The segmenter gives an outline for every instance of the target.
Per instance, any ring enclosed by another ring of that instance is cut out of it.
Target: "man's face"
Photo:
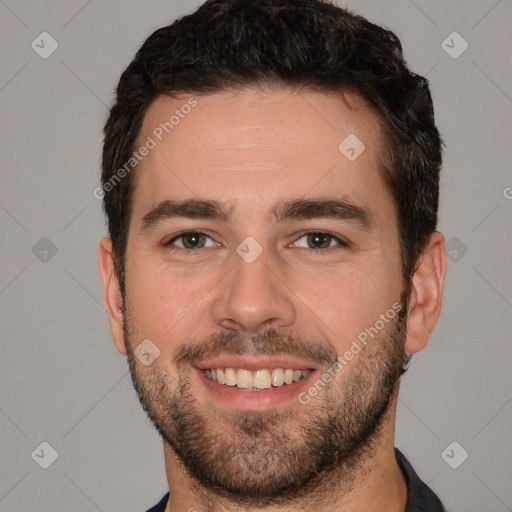
[[[194,108],[181,108],[188,100],[159,97],[147,112],[136,148],[152,138],[157,144],[137,167],[126,257],[126,297],[125,342],[134,381],[144,406],[162,434],[194,477],[219,493],[255,500],[284,497],[314,484],[317,475],[361,457],[378,432],[397,382],[403,359],[405,306],[400,316],[388,313],[404,299],[396,212],[380,174],[378,158],[383,148],[375,116],[355,96],[346,96],[353,110],[341,99],[320,93],[246,91],[196,97]],[[155,361],[146,367],[134,354],[135,348],[147,338],[161,351]],[[156,137],[174,113],[172,131]],[[204,203],[186,208],[185,201],[215,202],[218,209]],[[365,146],[364,152],[354,145],[354,134]],[[318,382],[329,369],[333,378]],[[317,392],[307,392],[316,383]],[[350,135],[347,145],[338,147]]]

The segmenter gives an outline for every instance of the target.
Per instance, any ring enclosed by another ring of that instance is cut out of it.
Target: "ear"
[[[123,326],[122,298],[119,284],[114,265],[114,256],[111,239],[109,238],[104,238],[100,241],[98,256],[99,268],[102,282],[103,292],[103,298],[106,308],[109,320],[112,337],[115,345],[119,352],[126,355],[126,349],[124,337]]]
[[[445,237],[436,230],[430,237],[419,259],[412,281],[407,327],[407,336],[405,344],[405,353],[412,354],[418,352],[426,346],[430,335],[439,317],[441,310],[445,278],[447,266],[445,251]]]

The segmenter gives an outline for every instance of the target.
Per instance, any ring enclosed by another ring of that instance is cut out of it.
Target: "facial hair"
[[[128,360],[133,382],[141,404],[163,439],[172,449],[202,494],[237,505],[259,508],[302,502],[325,493],[319,491],[331,483],[342,493],[353,488],[355,473],[372,455],[380,434],[382,424],[398,386],[405,355],[404,346],[406,333],[407,299],[403,293],[400,311],[341,371],[306,404],[296,401],[281,408],[261,411],[226,410],[209,403],[201,403],[196,397],[191,384],[192,365],[201,359],[222,354],[283,355],[305,356],[317,363],[318,379],[339,360],[336,351],[324,340],[306,340],[272,329],[251,338],[238,331],[219,334],[207,340],[186,340],[176,349],[172,367],[160,358],[147,368],[139,362],[134,354],[137,336],[127,306],[124,327]]]

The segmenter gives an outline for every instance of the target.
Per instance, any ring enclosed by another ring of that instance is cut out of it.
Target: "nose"
[[[254,261],[248,262],[236,253],[233,258],[233,267],[224,280],[213,302],[213,319],[219,325],[225,328],[241,330],[256,333],[263,329],[288,327],[295,322],[296,314],[296,308],[293,302],[293,292],[285,285],[285,275],[280,275],[278,263],[270,264],[267,251],[265,250]]]

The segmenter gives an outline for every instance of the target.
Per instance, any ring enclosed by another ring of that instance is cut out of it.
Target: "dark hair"
[[[134,181],[134,171],[112,186],[106,186],[131,157],[144,116],[153,100],[159,95],[200,94],[258,86],[271,86],[322,91],[330,93],[354,91],[365,100],[377,115],[385,141],[382,158],[384,178],[397,211],[404,283],[409,285],[418,259],[430,234],[436,230],[439,193],[439,178],[442,156],[440,135],[435,125],[432,101],[427,80],[407,69],[400,42],[395,34],[325,0],[207,0],[192,14],[180,18],[170,25],[156,30],[144,43],[120,78],[116,99],[106,123],[102,167],[104,206],[115,255],[115,265],[124,298],[124,263]]]

